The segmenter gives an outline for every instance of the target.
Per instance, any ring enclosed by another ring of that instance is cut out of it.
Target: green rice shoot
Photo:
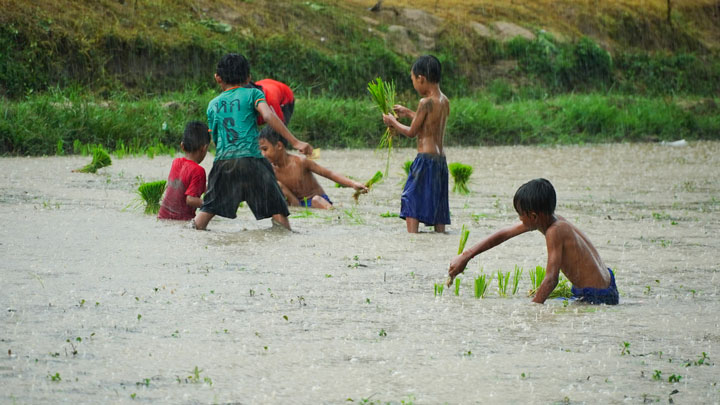
[[[458,296],[459,296],[461,281],[459,278],[456,278],[455,281],[455,295]]]
[[[507,295],[507,291],[508,283],[510,279],[510,273],[509,271],[504,273],[500,270],[497,271],[498,288],[498,292],[499,296],[504,297],[508,296]]]
[[[157,214],[160,207],[160,201],[165,190],[166,184],[166,180],[162,180],[158,181],[144,183],[139,186],[137,191],[143,201],[146,205],[145,210],[145,214]]]
[[[457,254],[460,255],[464,250],[467,241],[469,236],[469,231],[465,226],[463,223],[461,230],[461,233],[458,252]]]
[[[484,298],[484,297],[489,286],[492,282],[492,276],[488,279],[486,274],[481,274],[477,276],[474,282],[474,295],[476,299]]]
[[[437,298],[437,296],[442,296],[444,289],[444,284],[442,283],[435,283],[434,286],[434,294]]]
[[[569,298],[573,296],[571,289],[572,289],[572,284],[560,274],[557,286],[555,288],[547,298],[558,298],[560,297]],[[529,272],[531,281],[531,285],[532,287],[527,296],[534,296],[537,292],[537,291],[545,277],[546,273],[546,269],[541,266],[537,266],[535,270]]]
[[[458,162],[454,162],[448,166],[450,174],[452,175],[454,183],[452,191],[461,194],[466,195],[470,193],[467,183],[473,171],[473,167]]]
[[[105,149],[101,147],[97,147],[92,150],[92,162],[80,169],[76,170],[77,172],[88,173],[96,173],[98,169],[109,166],[113,163],[109,155]]]
[[[519,288],[519,282],[523,272],[523,269],[516,265],[513,272],[512,286],[512,293],[514,296],[517,292]]]
[[[384,82],[379,76],[375,80],[368,83],[368,90],[374,103],[376,104],[383,114],[391,114],[396,115],[393,109],[395,102],[396,93],[394,81]],[[388,174],[390,160],[392,149],[392,139],[393,133],[388,126],[383,134],[377,149],[388,148],[388,153],[385,174]]]
[[[528,297],[534,295],[541,284],[545,276],[545,269],[541,266],[536,266],[535,270],[529,270],[529,274],[531,282],[531,288],[528,293]]]
[[[365,186],[369,189],[375,184],[381,181],[383,177],[383,173],[381,171],[377,171],[373,177],[365,183]],[[358,197],[360,196],[361,192],[362,191],[358,190],[353,194],[353,198],[357,204],[358,201]]]

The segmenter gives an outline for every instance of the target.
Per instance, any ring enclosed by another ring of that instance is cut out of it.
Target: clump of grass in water
[[[488,288],[492,281],[492,276],[488,279],[486,274],[482,274],[475,278],[474,285],[474,295],[476,299],[484,298],[486,292]]]
[[[453,162],[448,167],[450,172],[453,178],[454,183],[452,191],[461,194],[469,194],[470,192],[469,188],[467,187],[467,183],[473,171],[473,167],[457,162]]]
[[[461,280],[458,278],[456,278],[455,281],[455,295],[458,296],[459,296],[460,287],[461,283]]]
[[[365,183],[365,186],[369,189],[375,184],[379,182],[383,178],[383,174],[381,171],[377,171],[373,177]],[[353,198],[357,204],[358,201],[358,197],[360,196],[361,192],[362,191],[358,190],[353,194]]]
[[[569,281],[560,275],[557,286],[555,288],[547,298],[557,298],[561,297],[565,298],[569,298],[573,296],[571,290],[572,286]],[[529,272],[531,281],[532,289],[528,292],[528,296],[534,296],[545,277],[546,273],[546,269],[541,266],[537,266],[535,270]]]
[[[377,77],[375,80],[368,83],[368,89],[375,104],[376,104],[383,114],[391,114],[396,115],[392,108],[395,104],[395,98],[396,94],[394,82],[383,82],[381,78]],[[378,146],[378,149],[388,148],[388,154],[385,173],[388,174],[390,158],[392,150],[392,138],[393,134],[389,126],[384,133]]]
[[[165,190],[166,184],[166,180],[161,180],[159,181],[144,183],[139,186],[137,191],[143,201],[146,205],[145,210],[145,214],[157,214],[160,207],[160,201]]]
[[[507,297],[507,291],[508,283],[510,279],[510,273],[509,271],[504,273],[500,270],[497,271],[498,287],[498,294],[503,297]]]
[[[112,163],[111,159],[108,153],[101,147],[97,147],[93,149],[92,154],[93,155],[91,163],[80,169],[77,169],[76,172],[89,173],[96,173],[98,169],[103,167],[110,166]]]
[[[519,281],[523,272],[523,269],[515,265],[515,266],[513,274],[512,286],[513,285],[512,293],[514,296],[517,292],[519,288]]]
[[[437,296],[442,296],[444,289],[444,284],[440,283],[435,283],[434,286],[434,295]]]

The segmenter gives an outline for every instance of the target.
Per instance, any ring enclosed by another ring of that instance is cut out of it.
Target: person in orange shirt
[[[264,93],[266,102],[272,109],[281,121],[287,126],[294,111],[294,94],[291,88],[287,85],[281,82],[267,78],[254,82],[250,82],[248,86],[260,89]],[[262,116],[258,116],[258,126],[265,123]]]

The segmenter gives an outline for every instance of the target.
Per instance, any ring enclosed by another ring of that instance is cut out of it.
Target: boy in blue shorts
[[[519,216],[520,223],[497,231],[458,256],[450,262],[448,285],[452,285],[452,280],[464,270],[469,260],[475,256],[525,232],[537,230],[545,235],[548,254],[546,274],[532,301],[536,303],[543,303],[558,284],[559,274],[561,270],[573,285],[572,290],[574,297],[581,301],[593,304],[602,304],[615,305],[619,303],[619,296],[613,271],[605,265],[597,251],[584,233],[562,217],[554,214],[556,203],[556,193],[550,182],[545,179],[535,179],[521,186],[514,196],[513,204]]]
[[[430,55],[419,57],[411,68],[411,78],[415,89],[422,97],[415,112],[401,105],[395,105],[393,109],[399,118],[408,118],[412,120],[410,126],[402,124],[391,114],[383,114],[383,120],[386,125],[402,135],[412,138],[417,138],[417,156],[412,164],[401,198],[401,208],[400,217],[405,219],[408,233],[417,233],[420,222],[434,226],[435,232],[445,232],[445,225],[450,224],[448,197],[448,168],[443,149],[443,142],[447,118],[449,114],[449,100],[441,91],[439,85],[441,77],[441,65],[438,59]]]
[[[246,88],[250,78],[250,65],[243,55],[231,53],[222,57],[217,66],[215,79],[224,92],[209,103],[207,111],[208,124],[216,147],[216,154],[209,177],[207,190],[202,207],[194,220],[195,229],[206,229],[208,223],[216,215],[234,219],[240,202],[245,200],[257,219],[272,218],[273,222],[290,229],[288,218],[289,213],[285,199],[278,185],[270,163],[261,155],[258,142],[257,116],[261,115],[266,123],[274,129],[299,151],[307,155],[312,154],[312,147],[294,137],[266,103],[262,91],[255,88]]]

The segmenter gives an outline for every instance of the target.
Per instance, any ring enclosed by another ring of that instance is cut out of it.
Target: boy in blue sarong
[[[393,109],[399,118],[408,118],[412,120],[409,126],[400,123],[397,118],[390,114],[383,114],[383,122],[398,133],[411,138],[417,138],[417,156],[412,164],[401,198],[401,207],[400,218],[405,219],[408,233],[417,233],[420,222],[433,227],[436,232],[445,232],[445,225],[450,224],[448,197],[448,168],[443,149],[443,142],[447,118],[449,114],[449,100],[441,91],[439,85],[441,77],[441,64],[434,56],[427,55],[419,57],[411,68],[411,78],[415,89],[422,97],[415,112],[401,105],[395,105]]]
[[[454,278],[464,270],[469,260],[475,256],[525,232],[537,230],[545,235],[548,254],[546,274],[532,301],[536,303],[543,303],[558,284],[560,270],[573,285],[572,290],[574,297],[581,301],[593,304],[602,304],[615,305],[619,303],[619,295],[612,270],[605,265],[597,251],[585,234],[561,216],[555,215],[556,193],[550,182],[544,179],[535,179],[521,186],[514,196],[513,203],[521,223],[499,230],[453,259],[448,270],[450,284]]]

